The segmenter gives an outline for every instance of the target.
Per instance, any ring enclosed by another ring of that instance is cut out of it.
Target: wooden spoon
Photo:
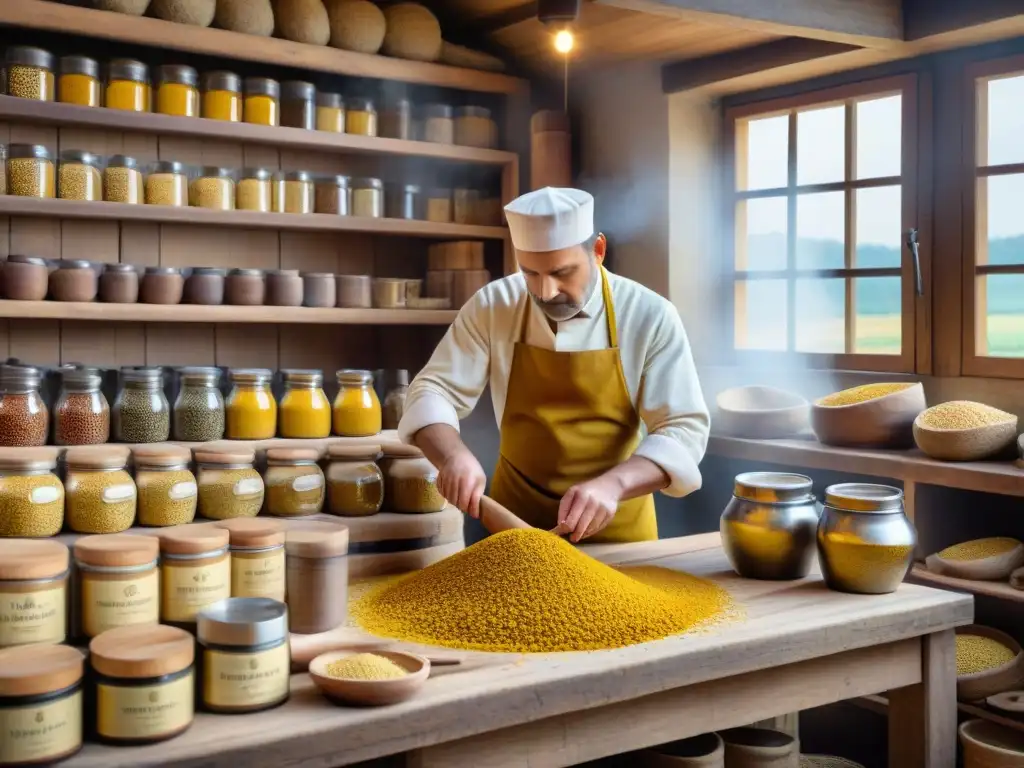
[[[512,529],[527,529],[532,527],[508,509],[485,494],[480,500],[479,506],[480,512],[480,520],[484,527],[492,534]]]

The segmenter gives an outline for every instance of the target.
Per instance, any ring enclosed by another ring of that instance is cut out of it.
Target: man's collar
[[[599,265],[594,266],[598,270],[598,274],[590,293],[580,313],[575,316],[577,318],[593,318],[600,310],[603,300],[602,282]]]

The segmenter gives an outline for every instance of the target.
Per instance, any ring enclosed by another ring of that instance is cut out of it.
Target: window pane
[[[843,192],[828,192],[801,195],[797,196],[797,225],[796,264],[798,269],[827,269],[842,268],[844,264],[845,220],[845,196]]]
[[[987,275],[979,279],[979,283],[983,283],[985,289],[984,304],[979,303],[979,308],[984,311],[987,346],[986,355],[998,357],[1024,357],[1024,274],[1010,274],[1008,275]]]
[[[759,198],[739,202],[737,213],[738,221],[742,222],[744,213],[746,217],[746,263],[743,263],[741,251],[737,251],[737,269],[759,270],[764,269],[785,269],[787,265],[787,198]]]
[[[788,182],[788,129],[789,117],[785,115],[774,117],[747,121],[746,184],[738,183],[738,189],[754,190],[786,187]],[[737,178],[742,180],[744,168],[737,167]],[[742,161],[742,152],[738,157]]]
[[[901,350],[902,317],[901,308],[901,279],[896,277],[855,278],[854,283],[856,314],[855,323],[855,352],[867,354],[899,354]]]
[[[735,288],[735,347],[740,349],[785,351],[787,344],[787,288],[785,280],[756,280],[754,281],[737,281]]]
[[[796,350],[803,352],[828,353],[843,353],[845,349],[845,279],[797,279],[795,289]]]
[[[860,189],[855,191],[856,242],[856,255],[855,266],[863,268],[884,267],[897,267],[901,265],[902,242],[902,205],[901,186]]]
[[[979,181],[979,184],[987,185],[987,220],[982,224],[987,225],[988,258],[979,263],[998,264],[1024,264],[1024,175],[1006,175],[988,177]]]
[[[845,177],[845,106],[839,106],[801,112],[797,116],[797,184],[802,185],[843,181]]]
[[[993,165],[1024,162],[1024,143],[1020,140],[1024,131],[1024,75],[988,81],[987,86],[988,91],[987,140],[987,160],[984,165]],[[987,137],[981,136],[979,142],[985,142]]]
[[[901,121],[902,97],[898,95],[878,99],[856,102],[856,178],[861,179],[901,175],[901,152],[902,136]]]

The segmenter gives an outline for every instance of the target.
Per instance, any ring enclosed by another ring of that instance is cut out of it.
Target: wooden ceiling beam
[[[1024,15],[1024,4],[1019,0],[926,0],[904,0],[904,11],[906,40],[916,41],[957,32],[972,27],[1019,19]]]

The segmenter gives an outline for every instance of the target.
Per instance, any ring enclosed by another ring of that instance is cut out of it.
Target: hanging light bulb
[[[566,28],[557,32],[554,37],[554,45],[556,52],[566,55],[571,52],[574,46],[574,37],[571,31]]]

